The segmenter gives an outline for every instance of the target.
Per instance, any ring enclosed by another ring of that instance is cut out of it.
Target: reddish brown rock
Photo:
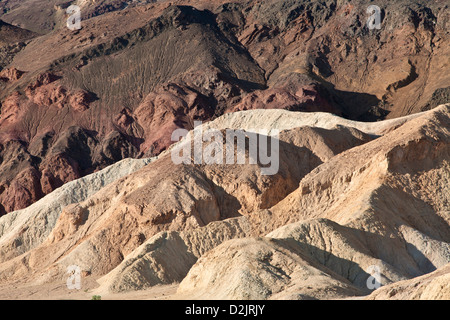
[[[7,81],[16,81],[21,78],[24,73],[24,72],[12,67],[13,68],[8,68],[1,71],[0,74],[0,80]]]
[[[28,99],[37,105],[46,107],[53,106],[57,107],[58,109],[62,109],[65,105],[69,105],[75,112],[82,112],[88,109],[92,99],[90,93],[85,90],[78,90],[74,92],[68,91],[64,86],[57,82],[58,76],[48,73],[39,75],[36,81],[28,86],[25,90]]]
[[[60,77],[50,72],[45,72],[43,73],[38,75],[34,81],[27,86],[27,91],[35,90],[37,88],[51,83],[59,79]]]
[[[126,131],[128,128],[134,121],[131,110],[127,108],[125,108],[121,110],[119,114],[118,113],[114,119],[115,124],[123,131]]]
[[[52,106],[56,106],[60,110],[63,106],[63,105],[67,99],[67,90],[63,87],[59,85],[46,85],[39,87],[34,91],[27,96],[31,101],[40,106],[47,107]]]
[[[76,111],[78,112],[82,112],[88,109],[90,104],[91,100],[90,96],[88,92],[84,90],[80,90],[75,93],[71,95],[70,94],[69,102],[70,106]]]
[[[40,186],[39,179],[40,175],[39,171],[32,167],[30,167],[20,172],[9,184],[3,184],[4,192],[0,194],[0,207],[1,205],[0,211],[9,212],[27,207],[38,200],[43,196]]]
[[[145,131],[143,135],[145,141],[141,146],[141,152],[149,154],[158,154],[172,144],[171,137],[172,132],[178,128],[185,128],[192,129],[194,124],[194,120],[206,120],[213,115],[213,111],[205,97],[198,93],[184,86],[173,83],[160,87],[148,95],[134,113],[137,121]]]
[[[57,154],[49,159],[41,166],[41,170],[42,174],[40,181],[41,187],[44,194],[48,194],[57,188],[61,186],[66,183],[76,179],[80,177],[78,165],[75,161],[64,156],[60,154]]]
[[[7,123],[15,122],[17,119],[19,115],[20,111],[20,93],[16,91],[11,95],[7,98],[5,99],[1,105],[1,109],[0,122],[3,126]]]
[[[328,92],[318,84],[314,83],[304,84],[294,81],[286,81],[266,90],[259,90],[249,94],[243,98],[241,102],[229,109],[228,112],[232,112],[256,109],[282,109],[292,111],[300,111],[315,112],[319,111],[340,114],[341,112],[336,108],[325,98]]]

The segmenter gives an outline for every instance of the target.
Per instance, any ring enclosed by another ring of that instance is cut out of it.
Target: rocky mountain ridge
[[[85,277],[99,278],[100,287],[92,289],[105,294],[147,289],[156,285],[180,283],[176,297],[234,299],[319,299],[342,298],[367,295],[371,292],[367,287],[371,266],[377,266],[381,271],[380,283],[383,287],[446,268],[450,260],[448,203],[449,157],[449,105],[410,117],[384,121],[370,125],[343,119],[332,129],[303,126],[283,129],[293,125],[292,116],[282,117],[287,111],[251,110],[236,119],[260,119],[259,112],[272,113],[279,121],[267,117],[267,127],[280,128],[280,171],[274,176],[262,176],[258,165],[174,165],[169,150],[143,167],[143,162],[114,182],[120,162],[104,171],[110,178],[89,194],[72,196],[64,208],[57,191],[28,208],[0,218],[2,234],[0,242],[2,284],[10,282],[46,283],[65,279],[67,266],[78,265]],[[229,114],[205,125],[219,129],[232,127]],[[317,114],[293,113],[306,122]],[[68,195],[76,189],[69,184],[60,188]],[[85,178],[85,183],[101,177],[96,173]],[[38,206],[48,210],[37,214]],[[441,298],[445,296],[435,290],[433,294]],[[329,115],[328,123],[339,118]]]
[[[448,101],[448,30],[446,26],[449,10],[444,1],[391,2],[382,0],[382,29],[369,30],[366,25],[367,16],[365,4],[359,1],[237,1],[230,3],[223,1],[185,1],[145,3],[122,1],[53,1],[41,5],[58,24],[45,23],[43,14],[22,15],[25,8],[38,8],[25,1],[2,1],[3,10],[0,19],[20,26],[0,37],[9,44],[4,50],[0,88],[0,151],[2,161],[0,165],[0,215],[26,207],[63,184],[101,169],[126,157],[147,157],[157,155],[171,144],[170,133],[177,128],[192,129],[194,120],[209,121],[225,113],[251,109],[284,109],[294,111],[329,112],[355,120],[371,121],[408,115],[432,108]],[[82,13],[82,29],[73,31],[65,27],[64,9],[70,4],[79,5]],[[79,149],[75,155],[67,149]]]

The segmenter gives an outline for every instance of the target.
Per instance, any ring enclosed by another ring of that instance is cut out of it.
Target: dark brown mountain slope
[[[194,119],[208,120],[226,112],[258,108],[279,108],[297,111],[325,111],[362,121],[398,117],[431,108],[448,101],[450,83],[449,64],[449,33],[447,25],[449,9],[445,1],[379,1],[381,12],[381,29],[368,30],[366,23],[368,18],[367,3],[358,0],[296,1],[182,1],[133,4],[128,1],[50,1],[36,5],[36,1],[9,1],[1,3],[0,18],[44,35],[23,44],[1,61],[5,67],[0,80],[0,214],[27,206],[64,183],[99,169],[125,157],[139,157],[157,154],[169,146],[171,132],[178,127],[192,128]],[[66,28],[64,10],[70,4],[80,4],[82,11],[82,29],[73,31]]]

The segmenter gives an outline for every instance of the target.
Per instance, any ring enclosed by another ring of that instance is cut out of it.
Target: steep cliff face
[[[15,141],[23,154],[15,160],[18,164],[2,160],[0,167],[8,168],[8,176],[0,174],[0,183],[5,186],[1,199],[0,214],[25,207],[67,182],[95,171],[126,157],[142,157],[157,155],[171,144],[170,135],[177,127],[192,129],[194,120],[208,121],[228,112],[255,109],[283,109],[295,111],[326,111],[354,120],[371,121],[402,116],[433,108],[448,101],[450,79],[447,71],[449,58],[448,7],[444,1],[418,1],[413,4],[408,1],[380,1],[381,29],[368,30],[366,23],[370,15],[364,1],[236,1],[232,3],[217,1],[138,2],[109,0],[89,1],[49,1],[37,7],[29,1],[10,1],[0,4],[0,18],[4,20],[0,30],[0,66],[0,98],[1,108],[0,129],[1,159],[8,159],[9,141]],[[65,27],[65,10],[70,4],[79,5],[82,13],[82,29],[72,31]],[[59,148],[56,152],[54,144],[62,140],[70,141],[71,153]],[[21,179],[25,174],[34,182],[23,183]],[[68,166],[68,172],[62,173],[61,166]]]

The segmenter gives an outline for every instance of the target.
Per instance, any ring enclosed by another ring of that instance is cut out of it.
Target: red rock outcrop
[[[21,107],[20,98],[20,93],[16,91],[4,100],[1,106],[1,116],[0,120],[4,125],[6,121],[12,123],[16,122],[20,112]]]
[[[8,68],[1,71],[0,74],[0,80],[5,81],[15,81],[19,80],[24,73],[24,72],[12,67],[13,68]]]
[[[91,100],[90,94],[86,91],[84,90],[80,90],[70,95],[69,99],[69,103],[70,105],[75,111],[82,112],[88,109],[90,104]]]
[[[13,180],[8,183],[4,183],[0,188],[0,212],[7,213],[16,210],[25,208],[40,199],[43,195],[40,183],[40,172],[33,167],[29,167],[18,174]]]
[[[78,166],[78,163],[73,160],[66,157],[60,154],[58,154],[48,159],[48,160],[40,166],[41,170],[41,176],[40,180],[41,188],[44,194],[48,194],[52,192],[52,191],[66,183],[81,177]]]
[[[214,112],[209,103],[208,99],[204,96],[184,86],[173,83],[169,83],[168,85],[160,87],[146,97],[134,113],[135,119],[141,126],[144,132],[143,137],[145,142],[140,147],[142,152],[151,155],[156,155],[172,144],[171,137],[172,132],[178,128],[187,128],[192,129],[194,120],[204,121],[211,118]]]
[[[286,80],[272,87],[265,90],[258,90],[243,97],[241,101],[226,112],[232,112],[255,109],[282,109],[292,111],[298,111],[315,112],[319,111],[328,112],[341,115],[341,111],[332,104],[327,98],[330,94],[319,84],[314,82],[303,84],[306,81],[300,77],[298,78],[294,76],[293,79]]]

